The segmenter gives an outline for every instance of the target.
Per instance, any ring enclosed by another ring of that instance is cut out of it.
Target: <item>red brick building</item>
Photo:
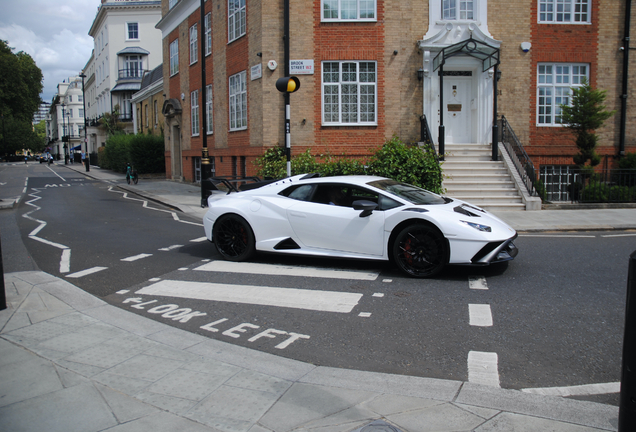
[[[491,144],[496,82],[498,116],[504,115],[537,167],[553,165],[569,166],[576,151],[574,142],[559,122],[559,103],[567,103],[570,90],[585,78],[596,88],[607,91],[606,108],[618,111],[599,132],[599,150],[606,166],[612,166],[621,151],[636,152],[636,127],[632,85],[626,97],[626,116],[621,116],[626,1],[604,0],[289,0],[290,28],[289,53],[302,87],[291,95],[291,154],[298,154],[311,147],[312,153],[367,155],[395,134],[408,143],[420,141],[420,116],[425,115],[435,144],[440,143],[440,125],[443,121],[445,143]],[[275,81],[284,75],[284,49],[283,30],[285,1],[205,0],[202,24],[199,0],[162,0],[162,19],[157,26],[163,34],[167,174],[173,178],[197,182],[204,133],[216,175],[254,175],[253,161],[269,147],[285,145],[284,96],[275,89]],[[205,57],[206,87],[202,92],[201,71],[201,47]],[[628,62],[629,83],[636,79],[636,61]],[[626,131],[623,142],[619,136],[622,121]]]

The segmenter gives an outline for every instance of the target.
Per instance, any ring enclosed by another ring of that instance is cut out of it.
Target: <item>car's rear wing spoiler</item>
[[[223,176],[218,177],[212,177],[206,180],[206,188],[211,191],[220,191],[229,193],[255,189],[276,181],[275,179],[269,179],[263,180],[258,177]]]

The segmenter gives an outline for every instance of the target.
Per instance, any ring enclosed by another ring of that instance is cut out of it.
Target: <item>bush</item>
[[[622,157],[619,161],[619,168],[622,169],[636,169],[636,153],[629,153]]]
[[[99,162],[101,167],[119,172],[125,172],[128,162],[135,167],[139,174],[156,173],[160,173],[165,172],[165,163],[164,140],[163,136],[157,136],[146,134],[129,135],[121,134],[116,134],[109,137],[106,143],[104,150],[99,152]]]
[[[632,187],[616,185],[611,185],[607,183],[595,181],[591,181],[581,192],[581,202],[631,202],[636,200],[636,188]]]
[[[434,155],[416,146],[408,146],[401,141],[397,137],[393,137],[375,152],[368,160],[334,156],[330,155],[320,155],[321,161],[317,161],[309,149],[295,157],[291,161],[291,174],[296,175],[306,173],[316,172],[324,176],[351,175],[361,175],[365,174],[381,176],[422,187],[436,193],[442,193],[442,173],[440,164]],[[267,150],[255,163],[258,168],[258,175],[263,177],[282,178],[286,176],[286,164],[285,149],[281,147],[275,147]]]
[[[535,189],[539,197],[541,198],[542,202],[546,202],[547,200],[547,192],[544,183],[540,180],[536,180],[534,184]]]

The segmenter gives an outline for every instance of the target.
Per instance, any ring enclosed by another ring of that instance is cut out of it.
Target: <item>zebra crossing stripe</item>
[[[289,276],[341,279],[362,280],[374,281],[379,276],[379,272],[373,272],[350,270],[328,269],[312,267],[279,265],[255,263],[220,261],[212,261],[193,269],[200,271],[240,273],[268,275]]]
[[[350,313],[361,298],[363,294],[354,293],[312,290],[258,286],[220,284],[174,280],[162,280],[137,291],[136,294],[143,295],[163,296],[192,299],[268,306],[283,307],[341,313]]]

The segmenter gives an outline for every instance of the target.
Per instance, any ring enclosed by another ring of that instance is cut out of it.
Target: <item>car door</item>
[[[308,248],[319,249],[376,256],[382,256],[384,249],[384,211],[375,211],[367,217],[360,217],[361,211],[353,209],[352,204],[356,197],[355,190],[350,186],[343,184],[319,184],[315,193],[310,201],[300,201],[287,209],[288,219],[297,238]],[[373,197],[364,195],[365,199]]]

